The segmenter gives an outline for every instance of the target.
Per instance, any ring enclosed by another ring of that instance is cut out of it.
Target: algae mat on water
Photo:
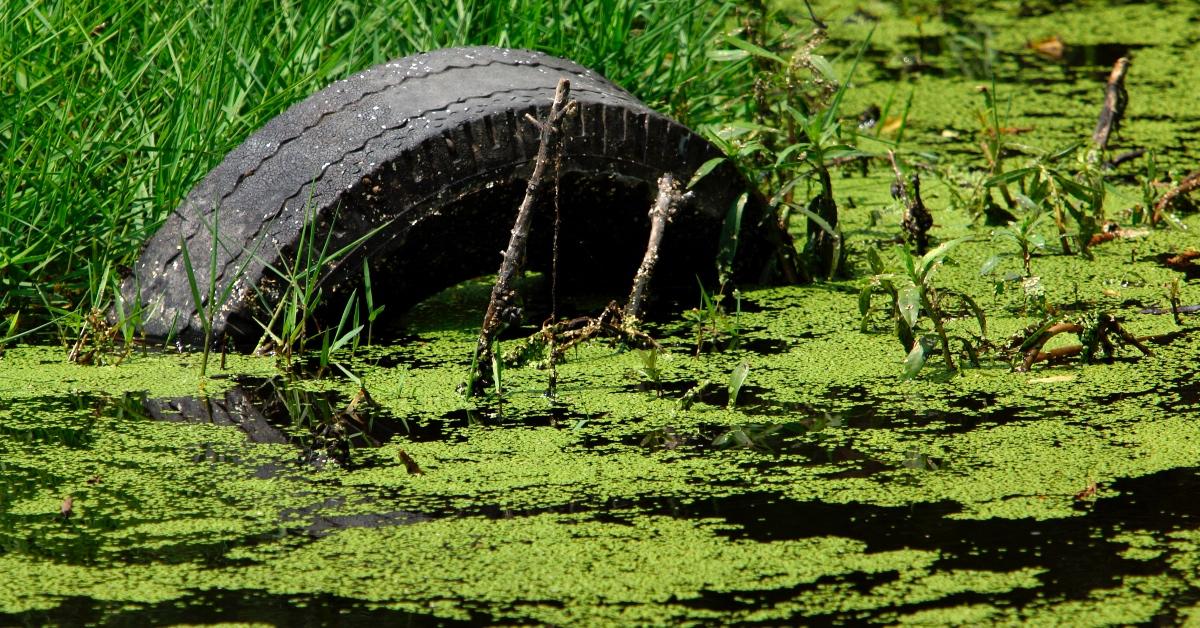
[[[856,280],[742,292],[738,347],[694,356],[693,326],[683,315],[666,315],[650,327],[669,349],[651,369],[637,354],[585,345],[560,368],[558,399],[544,398],[545,373],[531,368],[505,370],[503,401],[468,403],[458,395],[487,291],[484,283],[462,285],[412,310],[404,322],[405,343],[363,350],[344,361],[373,395],[351,414],[344,411],[358,387],[342,378],[286,381],[267,359],[237,357],[200,388],[196,355],[134,355],[118,366],[71,366],[60,348],[17,347],[0,361],[0,623],[197,623],[531,622],[561,624],[702,622],[1067,623],[1071,625],[1200,621],[1200,441],[1197,437],[1199,320],[1141,313],[1164,302],[1163,284],[1181,276],[1158,260],[1196,244],[1200,217],[1184,215],[1182,227],[1097,246],[1094,261],[1042,252],[1031,260],[1049,302],[1068,310],[1113,312],[1135,335],[1164,336],[1147,358],[1125,349],[1109,363],[1037,365],[1027,374],[990,359],[951,378],[935,358],[916,381],[898,381],[904,353],[880,315],[861,332],[857,295],[865,281],[864,251],[873,246],[896,268],[890,244],[900,214],[888,195],[890,172],[875,166],[870,174],[835,178],[846,233]],[[1013,124],[1034,126],[1029,140],[1051,146],[1087,135],[1105,69],[1098,58],[1059,65],[1028,52],[1023,40],[1057,34],[1070,44],[1136,48],[1130,114],[1119,142],[1157,148],[1164,164],[1189,169],[1185,138],[1195,135],[1196,117],[1175,97],[1197,81],[1164,60],[1194,58],[1200,48],[1182,29],[1191,5],[1072,5],[1068,12],[1015,24],[1007,5],[980,13],[973,25],[898,17],[889,5],[866,3],[857,11],[829,9],[830,24],[851,31],[878,16],[872,71],[847,95],[851,108],[887,98],[907,45],[923,51],[929,70],[900,77],[918,87],[907,140],[969,164],[975,80],[963,77],[950,43],[988,26],[999,92],[1011,93]],[[996,343],[1033,322],[1018,291],[995,294],[994,278],[978,271],[1000,244],[947,206],[949,190],[926,184],[939,240],[968,236],[935,280],[978,297]],[[750,372],[732,404],[725,382],[743,361]],[[1183,279],[1181,302],[1200,303],[1200,284]],[[689,406],[682,399],[703,380],[715,382]],[[973,316],[952,320],[952,330],[975,331]]]

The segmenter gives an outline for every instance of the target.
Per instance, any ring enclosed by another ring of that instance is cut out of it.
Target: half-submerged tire
[[[199,292],[209,294],[211,257],[216,254],[215,294],[228,294],[212,315],[213,333],[245,344],[256,342],[288,286],[279,273],[307,257],[308,243],[333,252],[373,232],[356,249],[320,270],[323,297],[336,317],[350,292],[362,284],[362,260],[370,260],[374,301],[404,306],[460,281],[496,270],[537,152],[538,131],[525,114],[544,119],[560,78],[567,78],[580,110],[566,122],[557,204],[561,213],[559,290],[614,278],[627,287],[644,251],[657,178],[668,171],[683,182],[719,151],[687,128],[654,111],[611,82],[576,63],[534,52],[485,47],[447,49],[401,58],[338,81],[278,115],[226,156],[187,196],[148,243],[121,290],[126,303],[140,302],[142,331],[150,338],[175,336],[187,344],[200,341],[203,327],[181,251],[186,246]],[[694,288],[697,277],[712,278],[724,220],[747,185],[736,169],[726,162],[704,178],[666,232],[654,288],[672,284]],[[753,193],[742,217],[736,267],[742,277],[756,280],[772,255],[772,225],[763,220],[760,204]],[[536,214],[527,266],[549,270],[555,201],[550,184]]]

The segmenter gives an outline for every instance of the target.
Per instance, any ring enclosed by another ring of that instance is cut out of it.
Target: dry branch
[[[565,117],[572,114],[577,108],[576,101],[568,101],[570,86],[568,79],[560,79],[548,116],[543,122],[530,116],[526,116],[540,131],[539,145],[533,171],[528,181],[524,197],[518,210],[508,245],[493,288],[475,351],[474,371],[471,375],[471,390],[477,393],[479,385],[487,380],[486,372],[492,361],[492,346],[496,337],[505,325],[519,318],[519,310],[515,304],[515,293],[513,283],[523,264],[532,218],[532,207],[543,186],[547,164],[559,149],[562,135],[561,123]]]
[[[1151,223],[1156,225],[1161,220],[1166,209],[1175,199],[1192,191],[1200,187],[1200,169],[1188,175],[1180,181],[1178,185],[1163,195],[1155,205],[1154,211],[1151,217]]]
[[[1094,142],[1102,151],[1106,148],[1111,134],[1118,131],[1128,101],[1128,97],[1124,82],[1130,63],[1128,57],[1121,57],[1115,63],[1109,77],[1106,87],[1105,98],[1093,137]]]
[[[677,210],[679,205],[691,196],[691,192],[683,194],[673,176],[669,172],[658,179],[658,194],[655,202],[649,212],[651,227],[649,238],[642,262],[635,276],[629,299],[624,310],[624,318],[631,323],[640,317],[642,305],[646,297],[647,289],[659,256],[659,250],[666,226]]]

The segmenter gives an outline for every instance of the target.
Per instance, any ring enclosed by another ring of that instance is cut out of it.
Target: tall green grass
[[[0,3],[0,317],[22,311],[22,325],[57,318],[62,332],[106,294],[95,278],[109,276],[135,260],[141,244],[188,191],[223,155],[274,115],[333,80],[378,63],[417,51],[462,44],[491,44],[536,49],[571,58],[596,69],[660,109],[697,120],[710,116],[713,104],[740,91],[724,64],[717,73],[704,56],[732,5],[712,0],[381,0],[372,2],[344,0],[94,0],[64,1],[8,0]]]

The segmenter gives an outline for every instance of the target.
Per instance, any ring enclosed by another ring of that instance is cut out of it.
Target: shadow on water
[[[108,403],[103,397],[79,394],[66,397],[42,397],[24,400],[19,403],[0,399],[0,412],[16,422],[16,426],[0,422],[0,436],[22,442],[50,446],[61,446],[73,449],[85,448],[93,442],[95,437],[92,430],[96,420]],[[86,418],[69,421],[65,419],[52,424],[39,420],[28,426],[20,426],[22,415],[41,417],[48,415],[57,415]]]
[[[0,624],[22,626],[67,625],[90,625],[98,623],[109,626],[127,626],[133,628],[162,625],[235,623],[287,626],[440,626],[479,625],[490,621],[490,616],[467,608],[459,608],[471,616],[469,621],[460,621],[394,610],[364,608],[360,601],[329,595],[308,596],[271,594],[258,591],[242,591],[206,590],[195,592],[184,599],[133,607],[124,602],[101,602],[83,597],[66,598],[53,610],[33,611],[10,615],[0,614]]]
[[[1025,568],[1044,568],[1037,589],[1015,589],[1007,593],[964,593],[902,608],[905,612],[971,603],[1024,605],[1036,599],[1051,600],[1083,599],[1095,590],[1122,586],[1123,577],[1161,574],[1172,569],[1165,557],[1143,560],[1121,556],[1130,545],[1112,538],[1122,532],[1141,531],[1161,539],[1171,531],[1193,529],[1200,525],[1200,501],[1178,498],[1200,492],[1200,468],[1184,468],[1118,481],[1102,490],[1101,500],[1075,503],[1082,516],[1036,521],[1025,519],[948,519],[960,509],[956,503],[940,502],[899,507],[795,501],[773,493],[746,493],[729,497],[704,499],[687,505],[671,504],[664,514],[693,518],[719,518],[737,526],[724,532],[731,537],[764,542],[827,536],[846,537],[864,542],[869,553],[909,549],[936,551],[940,557],[931,569],[943,572],[952,570],[1013,571]],[[700,607],[724,610],[786,600],[814,586],[810,583],[790,590],[709,592],[693,604]],[[849,582],[865,592],[898,576],[894,573],[875,576],[854,574]],[[1200,591],[1191,589],[1175,594],[1182,602],[1200,600]],[[1182,608],[1187,604],[1165,603],[1163,609]]]
[[[220,396],[159,399],[135,399],[125,405],[142,406],[150,418],[163,421],[235,426],[244,432],[251,443],[291,444],[299,448],[305,461],[320,466],[330,459],[353,468],[355,462],[351,453],[355,448],[380,446],[398,435],[415,440],[444,440],[444,427],[436,422],[411,420],[392,415],[377,404],[362,390],[352,399],[337,391],[312,391],[288,385],[283,378],[242,378],[238,385]]]

